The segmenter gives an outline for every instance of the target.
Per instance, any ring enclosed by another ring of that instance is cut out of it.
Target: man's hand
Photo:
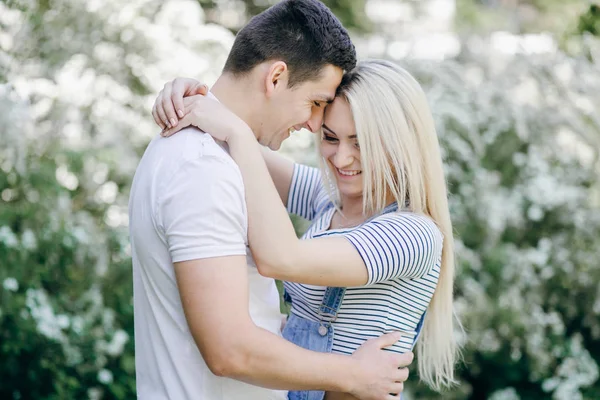
[[[366,342],[353,353],[352,357],[360,363],[362,370],[361,376],[357,377],[354,387],[350,389],[350,394],[362,400],[387,400],[398,399],[400,394],[403,390],[403,382],[407,380],[409,374],[407,367],[412,362],[414,355],[410,353],[399,354],[383,350],[383,348],[390,346],[397,342],[401,337],[401,333],[390,333],[377,338],[371,339]]]
[[[172,81],[166,83],[156,99],[152,109],[152,114],[155,121],[163,130],[174,128],[178,125],[178,119],[185,117],[184,97],[196,95],[207,95],[209,86],[194,79],[188,78],[177,78]]]

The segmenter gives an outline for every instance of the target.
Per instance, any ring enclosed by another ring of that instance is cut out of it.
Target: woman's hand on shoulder
[[[184,117],[180,119],[176,126],[161,132],[161,136],[168,137],[182,129],[189,126],[194,126],[209,134],[218,140],[228,142],[236,136],[245,135],[252,136],[252,131],[244,121],[217,100],[201,95],[196,95],[183,98],[183,109]]]
[[[159,93],[154,103],[152,110],[153,117],[157,125],[164,131],[178,126],[179,119],[185,116],[184,107],[184,98],[196,95],[207,95],[209,90],[207,85],[191,78],[177,78],[167,82]]]

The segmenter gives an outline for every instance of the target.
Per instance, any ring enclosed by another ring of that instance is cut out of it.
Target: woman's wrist
[[[253,131],[249,127],[249,126],[243,123],[238,126],[234,128],[228,136],[226,140],[230,147],[238,145],[245,145],[250,142],[255,142],[256,140]]]

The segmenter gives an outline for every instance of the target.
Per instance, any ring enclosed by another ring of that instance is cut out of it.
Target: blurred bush
[[[227,27],[234,32],[239,31],[251,17],[258,14],[279,1],[280,0],[197,0],[205,11],[207,16],[207,21]],[[365,32],[372,29],[372,24],[366,14],[365,10],[366,0],[324,0],[323,2],[329,7],[342,22],[346,28],[356,32]]]
[[[22,103],[8,87],[4,86],[0,92],[1,118],[0,135],[3,145],[0,151],[0,284],[0,399],[59,399],[92,398],[133,398],[135,393],[133,346],[133,314],[130,265],[127,231],[115,223],[121,217],[111,202],[130,179],[117,181],[103,152],[69,149],[60,138],[38,136],[27,105]]]
[[[23,0],[0,3],[0,81],[12,84],[0,86],[0,336],[0,399],[127,399],[135,396],[132,290],[127,228],[127,196],[134,169],[147,141],[156,133],[149,112],[153,97],[164,81],[178,75],[193,76],[208,81],[217,74],[233,35],[228,30],[205,23],[204,13],[195,1],[138,1],[101,3],[66,0],[35,2]],[[600,76],[597,47],[590,46],[584,59],[562,55],[501,57],[493,54],[464,52],[457,61],[405,63],[426,88],[435,116],[445,155],[458,248],[457,309],[466,327],[465,362],[460,371],[461,386],[442,395],[432,393],[412,379],[407,397],[423,399],[600,399],[598,368],[600,361],[600,271],[596,266],[600,255],[600,199],[598,183],[600,138],[599,102]]]
[[[458,240],[457,309],[465,328],[465,362],[461,372],[462,386],[455,392],[443,395],[443,399],[600,399],[599,365],[600,359],[600,270],[597,266],[600,258],[600,187],[599,183],[600,121],[597,111],[600,106],[600,66],[598,59],[570,58],[563,55],[503,57],[484,53],[476,56],[466,54],[459,63],[448,62],[437,64],[416,63],[410,68],[427,90],[444,150],[451,195],[451,212]],[[417,399],[440,398],[417,390]]]
[[[149,112],[154,97],[166,80],[179,75],[215,77],[234,35],[222,27],[205,24],[203,11],[194,0],[165,3],[158,1],[101,2],[68,0],[34,1],[19,0],[0,3],[0,195],[0,399],[134,399],[135,387],[131,264],[127,230],[127,202],[130,183],[140,156],[150,138],[158,132]]]

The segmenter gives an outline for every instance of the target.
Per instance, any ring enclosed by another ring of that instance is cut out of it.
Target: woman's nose
[[[334,159],[336,167],[341,168],[348,166],[352,164],[353,160],[352,150],[348,148],[349,147],[343,144],[340,144],[336,152]]]

